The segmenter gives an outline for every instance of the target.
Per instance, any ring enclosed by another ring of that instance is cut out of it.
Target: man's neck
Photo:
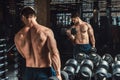
[[[39,24],[35,21],[30,21],[32,22],[26,25],[26,26],[31,27],[33,27]]]

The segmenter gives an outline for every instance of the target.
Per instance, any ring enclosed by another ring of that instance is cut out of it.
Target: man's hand
[[[94,47],[92,47],[90,51],[91,52],[97,52],[97,49]]]
[[[61,75],[59,75],[56,77],[60,80],[62,80],[62,79]]]

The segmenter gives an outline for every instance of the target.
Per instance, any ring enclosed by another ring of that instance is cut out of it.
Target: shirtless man
[[[48,78],[52,76],[56,76],[59,80],[62,80],[60,72],[61,66],[60,58],[58,48],[57,50],[57,45],[55,40],[54,37],[52,30],[44,26],[38,24],[36,20],[36,13],[34,9],[30,7],[25,7],[21,12],[21,18],[25,25],[15,36],[14,40],[16,47],[21,55],[25,58],[26,64],[26,68],[25,73],[23,77],[23,80],[48,80]],[[53,65],[53,69],[52,67]]]
[[[77,15],[72,15],[71,18],[74,25],[69,29],[66,31],[67,36],[68,36],[73,43],[74,44],[73,53],[75,58],[75,55],[81,52],[83,52],[87,54],[88,54],[91,48],[95,48],[95,42],[94,33],[92,28],[91,25],[85,22],[80,19],[79,15],[75,14]],[[74,31],[74,34],[71,33]]]

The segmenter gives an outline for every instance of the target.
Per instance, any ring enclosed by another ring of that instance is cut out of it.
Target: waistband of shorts
[[[26,67],[26,69],[38,70],[42,70],[51,69],[53,67],[44,67],[40,68],[36,67]]]
[[[75,44],[75,46],[86,46],[91,44]]]

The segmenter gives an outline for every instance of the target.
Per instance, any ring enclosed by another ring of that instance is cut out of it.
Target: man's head
[[[24,7],[21,12],[20,15],[25,17],[28,18],[34,16],[36,16],[36,10],[35,12],[34,8],[27,6],[29,7]]]
[[[79,14],[76,13],[71,15],[71,19],[74,24],[78,24],[80,20]]]
[[[22,21],[26,24],[27,24],[31,21],[29,20],[36,19],[36,12],[33,8],[28,6],[29,7],[24,7],[21,12],[20,14],[21,16]]]

